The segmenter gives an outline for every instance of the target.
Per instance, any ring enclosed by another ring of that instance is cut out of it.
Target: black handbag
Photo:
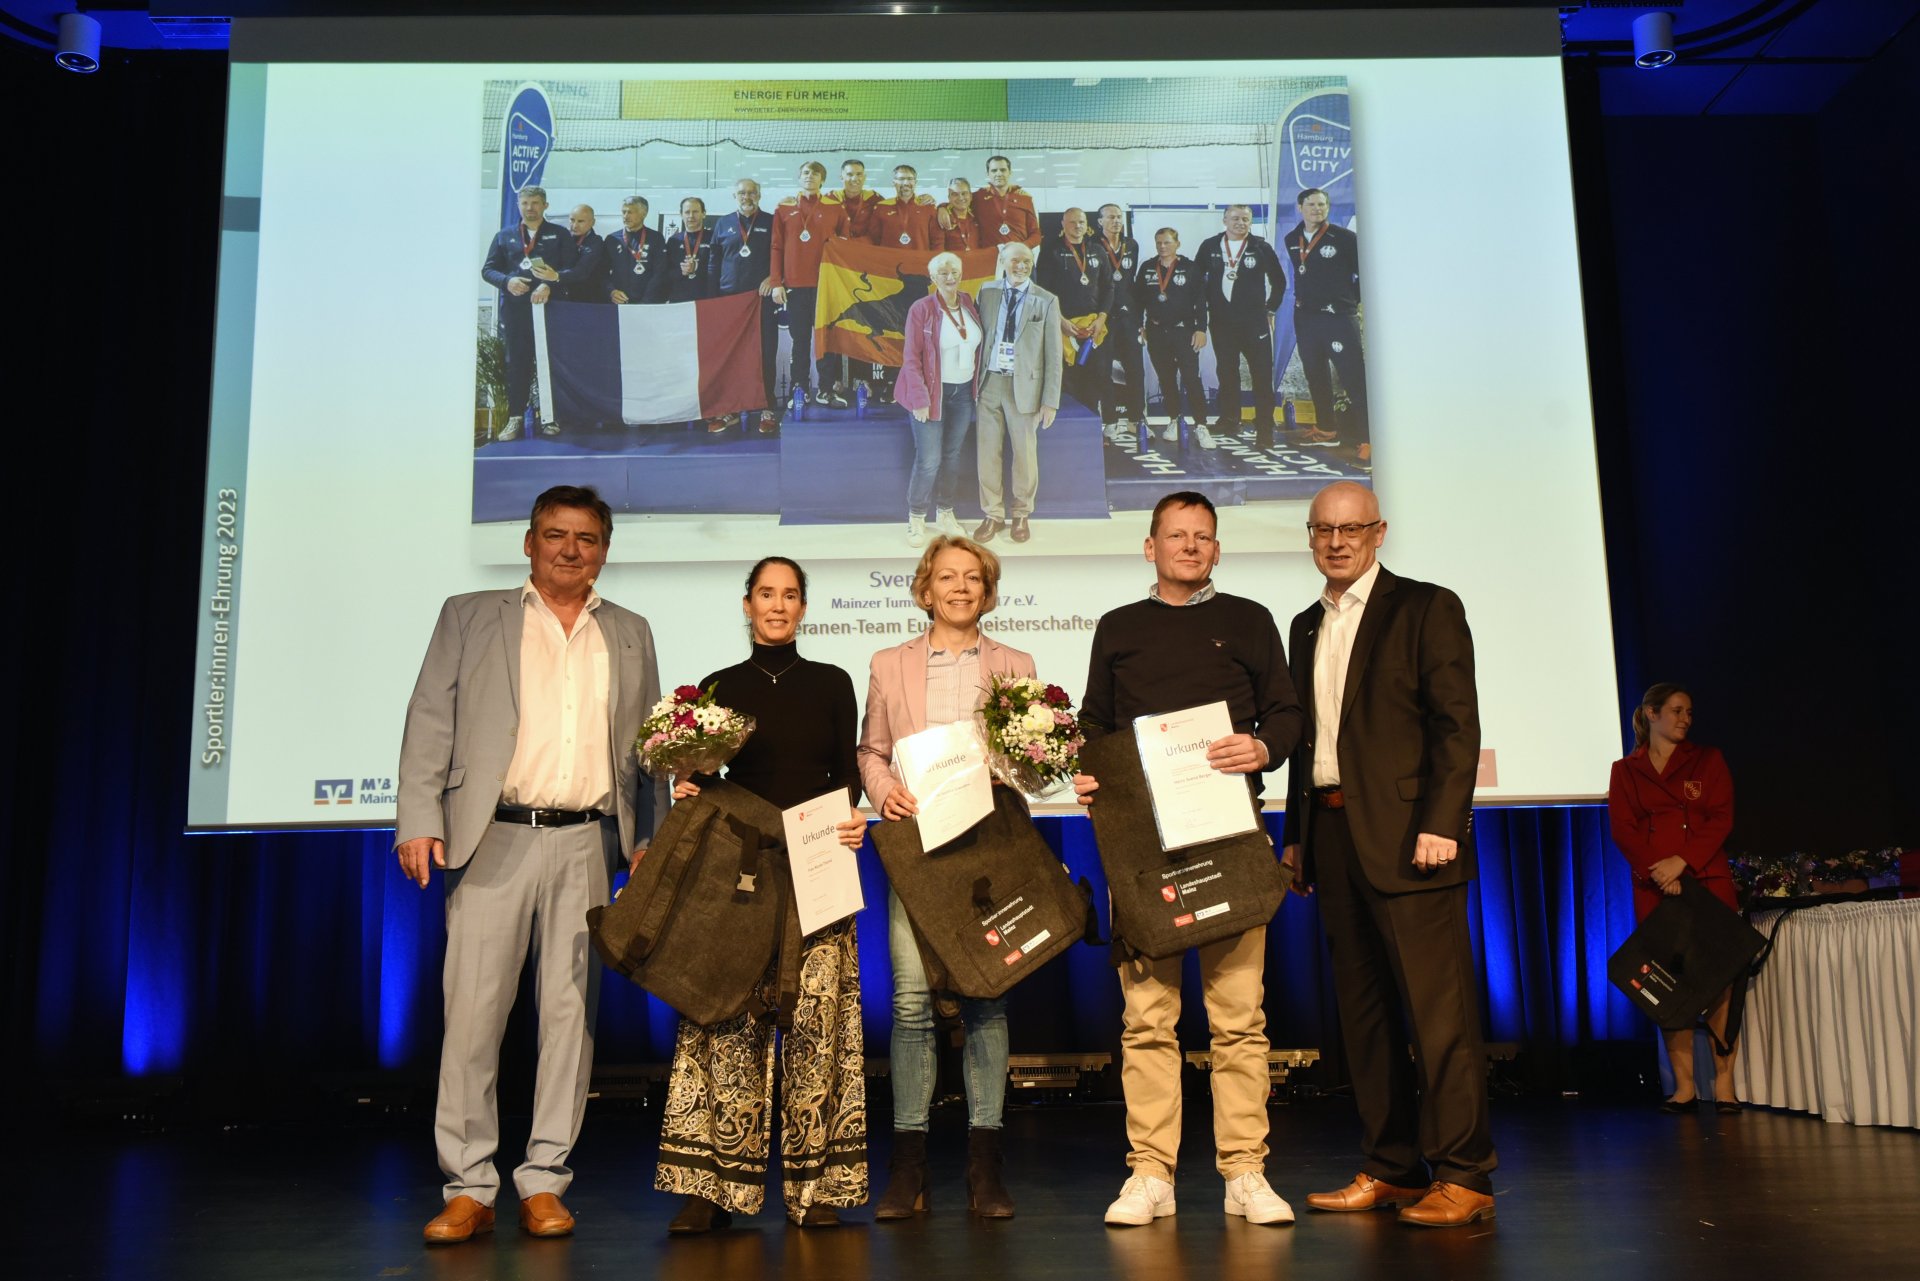
[[[1691,875],[1681,875],[1681,894],[1664,896],[1610,959],[1607,978],[1660,1027],[1671,1031],[1689,1029],[1736,979],[1741,980],[1733,994],[1737,1006],[1742,1000],[1749,967],[1768,940]],[[1737,1035],[1737,1014],[1729,1019],[1727,1038],[1729,1045]]]
[[[1291,872],[1280,864],[1264,824],[1247,833],[1170,851],[1162,847],[1136,739],[1130,731],[1119,731],[1088,743],[1081,753],[1082,769],[1100,781],[1089,813],[1109,887],[1116,964],[1129,952],[1160,960],[1269,923],[1283,902]],[[1250,788],[1247,805],[1259,816]]]
[[[1091,890],[1084,880],[1077,885],[1034,827],[1025,799],[1012,787],[995,786],[993,811],[968,831],[929,854],[924,852],[916,820],[882,821],[870,829],[874,845],[914,929],[931,990],[976,998],[999,997],[1084,936],[1090,919]]]
[[[699,795],[675,803],[617,900],[587,912],[589,938],[602,961],[697,1024],[709,1026],[744,1013],[778,1011],[783,1026],[789,1020],[798,984],[800,937],[780,811],[745,788],[717,779],[704,785]],[[777,957],[780,964],[770,991],[766,978]]]

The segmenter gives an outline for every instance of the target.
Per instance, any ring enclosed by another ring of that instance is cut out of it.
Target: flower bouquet
[[[693,685],[682,685],[658,701],[642,723],[635,746],[644,767],[656,777],[663,772],[678,777],[716,771],[738,752],[756,728],[753,718],[714,703],[712,685],[704,691]]]
[[[1033,679],[995,674],[990,678],[986,698],[979,715],[987,747],[989,765],[995,777],[1029,795],[1041,796],[1055,789],[1078,771],[1078,755],[1085,742],[1073,713],[1071,700],[1062,688]]]

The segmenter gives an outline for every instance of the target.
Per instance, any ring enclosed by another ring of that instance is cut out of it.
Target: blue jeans
[[[940,509],[953,509],[957,497],[962,451],[975,420],[975,404],[972,383],[942,384],[941,415],[937,421],[930,417],[925,423],[910,419],[915,439],[915,459],[909,485],[907,506],[910,515],[927,516],[931,500]]]
[[[936,1072],[935,1016],[927,981],[909,920],[897,895],[890,889],[888,897],[890,951],[893,974],[893,1028],[891,1042],[891,1075],[895,1131],[926,1131]],[[1009,1040],[1004,999],[961,999],[961,1010],[965,1026],[964,1075],[970,1127],[1000,1129],[1008,1074]]]

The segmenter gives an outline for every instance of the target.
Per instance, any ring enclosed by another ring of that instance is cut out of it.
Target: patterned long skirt
[[[811,1204],[846,1208],[864,1203],[868,1195],[864,1061],[858,958],[852,919],[810,936],[803,952],[799,993],[790,1030],[778,1040],[784,1205],[796,1222]],[[763,1206],[770,1145],[775,1053],[774,1019],[747,1014],[707,1028],[681,1020],[671,1071],[655,1185],[658,1190],[702,1197],[734,1213],[753,1214]]]

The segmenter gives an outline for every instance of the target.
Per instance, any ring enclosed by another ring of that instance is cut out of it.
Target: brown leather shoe
[[[1464,1226],[1480,1219],[1492,1219],[1495,1215],[1495,1198],[1454,1183],[1435,1181],[1417,1204],[1401,1210],[1397,1218],[1400,1223],[1422,1227],[1443,1228]]]
[[[569,1235],[574,1231],[576,1221],[557,1196],[550,1193],[539,1193],[520,1201],[520,1220],[522,1229],[529,1235],[537,1237],[559,1237]]]
[[[1370,1211],[1378,1208],[1408,1206],[1422,1199],[1425,1194],[1422,1189],[1385,1184],[1362,1172],[1357,1174],[1349,1184],[1338,1191],[1309,1194],[1306,1199],[1309,1207],[1316,1210],[1335,1212]]]
[[[470,1241],[475,1235],[492,1231],[494,1227],[495,1212],[491,1207],[482,1205],[469,1196],[461,1194],[448,1201],[441,1212],[429,1221],[424,1230],[424,1239],[427,1245],[449,1245]]]

